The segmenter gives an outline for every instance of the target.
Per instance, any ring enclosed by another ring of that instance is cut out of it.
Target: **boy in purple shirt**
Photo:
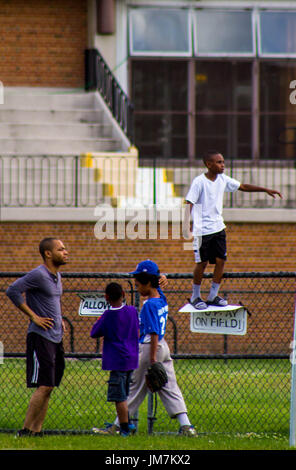
[[[105,296],[111,307],[103,313],[93,326],[90,335],[93,338],[104,337],[102,356],[102,369],[111,371],[108,384],[107,401],[111,402],[115,402],[116,410],[120,426],[120,434],[126,436],[130,434],[132,428],[129,424],[127,400],[132,372],[138,367],[139,347],[139,320],[137,310],[132,306],[128,306],[124,304],[124,300],[125,296],[122,287],[117,283],[111,283],[106,286]],[[97,433],[97,428],[93,428],[93,432]]]

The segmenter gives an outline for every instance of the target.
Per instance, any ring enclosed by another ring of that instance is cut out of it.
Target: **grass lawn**
[[[68,360],[61,387],[53,392],[43,430],[50,432],[41,438],[14,438],[14,432],[22,426],[31,391],[25,388],[25,361],[21,359],[6,359],[1,367],[0,410],[0,450],[103,450],[107,451],[124,450],[146,450],[151,452],[158,450],[176,450],[291,450],[289,443],[290,367],[289,360],[229,360],[225,362],[221,360],[179,360],[174,363],[179,385],[183,392],[189,415],[199,434],[197,438],[177,437],[178,422],[169,418],[164,409],[162,403],[158,399],[154,434],[147,434],[147,398],[139,410],[139,433],[126,439],[116,436],[98,436],[89,434],[92,426],[103,426],[105,421],[111,422],[114,418],[114,404],[106,402],[106,396],[108,373],[102,372],[99,360]],[[53,434],[59,430],[62,434]]]
[[[41,438],[15,438],[13,433],[0,433],[0,450],[21,450],[25,449],[32,450],[108,450],[112,451],[117,450],[146,450],[150,451],[159,450],[266,450],[294,450],[289,445],[289,440],[287,436],[277,435],[256,434],[256,433],[228,435],[202,435],[195,438],[181,437],[180,436],[155,434],[155,435],[140,434],[125,438],[117,436],[71,435],[46,435]]]

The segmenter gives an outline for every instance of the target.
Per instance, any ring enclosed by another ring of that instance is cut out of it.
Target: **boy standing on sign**
[[[107,401],[111,402],[115,402],[118,420],[120,425],[119,433],[123,436],[127,436],[130,434],[132,427],[129,423],[128,415],[127,398],[129,390],[132,371],[138,367],[139,339],[139,322],[137,310],[132,306],[128,306],[124,304],[124,292],[121,286],[117,283],[111,283],[106,286],[105,296],[111,307],[103,313],[93,326],[90,335],[93,338],[103,337],[102,369],[111,371],[108,386]],[[93,432],[100,431],[96,428],[93,428]]]
[[[278,191],[249,184],[242,184],[234,178],[224,175],[224,157],[217,151],[208,151],[203,160],[208,171],[196,177],[193,181],[186,197],[186,201],[190,206],[193,218],[194,253],[196,265],[193,274],[193,287],[190,302],[196,309],[206,309],[208,305],[222,307],[227,305],[227,301],[218,295],[220,285],[223,275],[226,258],[226,241],[225,226],[222,215],[223,201],[224,192],[234,192],[238,190],[246,192],[264,192],[274,198],[277,195],[282,198],[282,196]],[[212,284],[206,303],[201,297],[201,285],[204,272],[207,266],[208,262],[215,265]]]
[[[168,378],[168,382],[157,392],[167,412],[171,418],[177,418],[180,425],[179,434],[187,436],[196,436],[196,430],[191,424],[188,417],[185,403],[181,392],[178,386],[174,369],[173,360],[170,355],[169,347],[164,337],[165,335],[168,313],[168,305],[166,299],[159,285],[159,281],[163,285],[164,276],[161,276],[157,265],[149,259],[138,264],[137,269],[131,273],[135,278],[135,284],[140,295],[147,299],[144,303],[140,313],[140,326],[139,367],[133,373],[131,385],[127,403],[130,416],[134,416],[149,391],[146,382],[146,376],[148,367],[155,362],[161,362],[165,368]],[[98,430],[100,434],[115,434],[118,424],[118,418],[112,426],[112,424],[105,429]]]

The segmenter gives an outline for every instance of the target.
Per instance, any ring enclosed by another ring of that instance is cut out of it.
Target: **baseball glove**
[[[155,362],[148,368],[146,376],[146,383],[149,390],[153,393],[159,391],[168,381],[168,379],[166,371],[162,363],[160,362]]]

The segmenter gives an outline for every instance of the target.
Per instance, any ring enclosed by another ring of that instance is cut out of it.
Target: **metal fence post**
[[[149,391],[148,394],[147,413],[147,420],[148,430],[148,434],[152,434],[153,432],[153,426],[154,422],[156,419],[155,415],[156,409],[154,412],[154,394]],[[155,393],[155,403],[157,399],[157,396]]]
[[[295,355],[296,345],[296,308],[295,306],[294,315],[294,329],[292,347],[292,353],[290,359],[292,363],[291,380],[291,386],[290,419],[290,435],[289,442],[291,447],[294,447],[296,444],[296,359]]]
[[[74,192],[75,202],[75,207],[78,207],[78,173],[79,157],[77,156],[75,156],[75,184]]]

